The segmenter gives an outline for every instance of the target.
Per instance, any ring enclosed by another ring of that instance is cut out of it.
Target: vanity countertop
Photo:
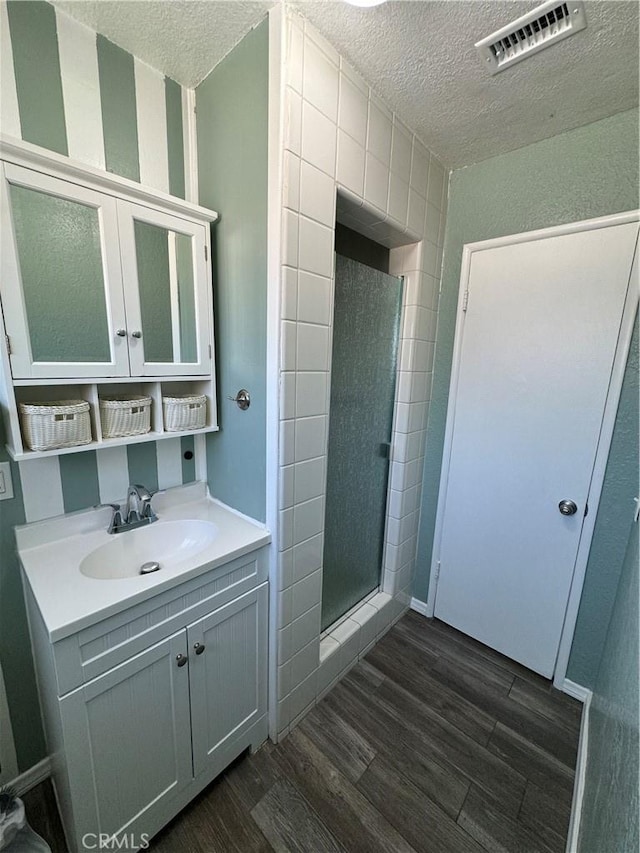
[[[112,541],[115,536],[126,537],[131,533],[108,534],[107,530],[112,510],[108,508],[91,509],[16,527],[16,540],[25,580],[29,585],[39,608],[51,642],[55,642],[161,592],[268,544],[272,538],[265,526],[237,512],[210,496],[204,483],[196,483],[159,492],[152,501],[159,520],[150,529],[164,521],[197,520],[206,521],[216,526],[215,537],[197,555],[178,560],[154,573],[129,577],[102,579],[85,576],[79,568],[83,559],[96,549]],[[163,555],[154,558],[161,561]]]

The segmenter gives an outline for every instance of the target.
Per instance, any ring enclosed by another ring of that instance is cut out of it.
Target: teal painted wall
[[[450,181],[449,202],[431,404],[428,423],[415,597],[426,601],[439,485],[453,347],[463,244],[638,208],[638,110],[632,110],[452,173]],[[629,478],[623,472],[636,451],[632,443],[635,409],[628,392],[620,404],[616,426],[616,441],[611,451],[595,533],[568,676],[588,687],[595,678],[622,560],[619,543],[627,542],[628,520],[618,510],[629,497]],[[604,559],[605,552],[613,547],[612,559]],[[630,365],[625,382],[632,382]]]
[[[13,527],[26,522],[25,511],[29,495],[24,496],[19,464],[11,463],[14,499],[0,502],[0,653],[19,768],[22,773],[45,756],[45,751]],[[61,79],[59,48],[57,33],[58,12],[49,3],[33,2],[9,2],[7,6],[22,139],[66,155],[68,118]],[[134,62],[131,55],[101,39],[100,44],[93,34],[100,75],[100,97],[107,170],[130,177],[139,174],[138,128],[136,123]],[[58,461],[62,500],[59,505],[52,500],[52,515],[92,506],[100,500],[97,462],[101,450],[51,458]],[[167,139],[157,139],[158,151],[165,145],[168,153],[169,180],[172,193],[184,197],[184,159],[180,85],[165,77],[167,112]],[[157,489],[159,470],[155,441],[128,446],[126,454],[128,482],[140,482]],[[183,460],[182,482],[195,480],[195,462]],[[194,448],[193,437],[174,440],[181,442],[181,452]],[[0,424],[0,462],[8,459]]]
[[[210,487],[217,497],[244,513],[264,522],[266,515],[266,309],[267,287],[267,133],[268,111],[268,24],[266,20],[244,38],[196,89],[199,191],[201,203],[220,212],[220,220],[212,228],[214,275],[214,309],[216,321],[216,354],[220,433],[207,435],[207,456]],[[251,393],[251,407],[244,413],[229,399],[242,387]]]
[[[581,826],[578,847],[579,853],[603,853],[608,850],[617,853],[636,853],[640,848],[638,780],[640,775],[639,756],[639,689],[638,666],[639,616],[639,555],[638,526],[636,522],[631,532],[601,662],[595,683],[589,721],[589,745]],[[625,510],[630,517],[633,511],[628,505]]]

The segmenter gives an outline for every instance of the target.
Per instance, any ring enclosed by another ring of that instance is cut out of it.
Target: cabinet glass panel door
[[[94,376],[121,376],[129,373],[121,274],[119,261],[116,206],[112,197],[6,163],[3,187],[2,302],[11,348],[12,371],[14,378]]]
[[[208,322],[207,274],[205,252],[206,228],[202,225],[127,202],[118,202],[118,213],[121,236],[132,375],[194,375],[210,373]]]

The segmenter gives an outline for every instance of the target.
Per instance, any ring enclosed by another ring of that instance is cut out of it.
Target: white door
[[[463,298],[458,317],[457,350],[448,415],[450,456],[445,455],[439,510],[439,543],[433,559],[440,562],[434,616],[549,678],[553,673],[579,544],[638,233],[637,222],[483,249],[477,245],[471,255],[466,306]]]
[[[209,334],[209,317],[206,228],[203,224],[140,205],[119,200],[117,204],[131,370],[132,376],[187,375],[210,375],[212,358]]]

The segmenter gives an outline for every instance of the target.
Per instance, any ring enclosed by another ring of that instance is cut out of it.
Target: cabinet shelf
[[[10,445],[6,444],[6,449],[12,460],[17,462],[87,451],[104,449],[111,447],[186,436],[202,434],[219,431],[219,426],[208,426],[199,429],[170,432],[161,432],[153,431],[143,434],[93,441],[87,444],[41,451],[24,450],[20,452],[14,450]]]

